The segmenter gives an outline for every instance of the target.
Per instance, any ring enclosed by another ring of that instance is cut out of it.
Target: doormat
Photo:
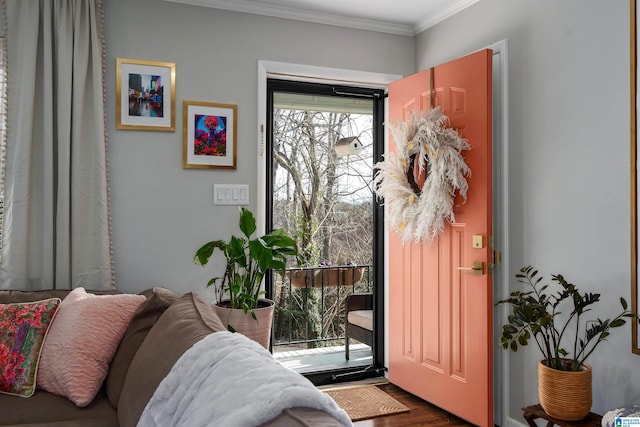
[[[324,390],[323,391],[334,399],[340,408],[346,411],[352,421],[358,421],[386,415],[408,412],[409,408],[402,404],[374,385],[367,385],[363,386],[341,387]]]

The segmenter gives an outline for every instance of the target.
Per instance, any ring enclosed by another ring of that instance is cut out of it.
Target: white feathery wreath
[[[461,137],[456,130],[446,127],[449,120],[440,107],[436,107],[426,114],[414,113],[409,122],[402,122],[391,129],[398,151],[386,154],[383,161],[374,166],[378,171],[372,183],[378,198],[383,198],[390,202],[389,215],[388,219],[393,230],[399,234],[403,242],[410,241],[431,241],[444,231],[445,220],[455,224],[455,217],[453,211],[455,193],[457,189],[465,201],[468,188],[467,178],[472,174],[461,153],[472,148],[467,140]],[[410,164],[415,154],[419,160],[419,172],[427,174],[421,192],[417,195],[409,182]]]

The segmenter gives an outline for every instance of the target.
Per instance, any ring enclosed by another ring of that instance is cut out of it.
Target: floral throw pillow
[[[41,350],[49,327],[54,317],[61,300],[56,298],[39,301],[24,303],[0,304],[0,393],[29,397],[34,393],[36,386],[36,376]]]

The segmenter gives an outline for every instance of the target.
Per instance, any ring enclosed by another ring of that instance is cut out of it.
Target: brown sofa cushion
[[[46,290],[30,291],[8,290],[0,290],[0,303],[4,304],[11,303],[29,302],[52,298],[59,298],[63,300],[71,290]],[[119,294],[119,291],[100,291],[87,289],[86,292],[98,295]]]
[[[114,408],[117,408],[118,401],[124,384],[129,367],[137,351],[151,329],[165,311],[178,297],[175,293],[167,289],[161,288],[153,288],[140,293],[148,299],[138,308],[131,321],[110,364],[109,372],[106,379],[106,388],[109,401]]]
[[[30,291],[4,290],[0,292],[0,304],[17,303],[31,302],[36,301],[53,298],[59,298],[62,300],[71,290],[52,290]]]
[[[79,408],[72,402],[64,397],[55,395],[38,389],[30,398],[5,395],[0,395],[0,426],[61,426],[70,427],[81,426],[118,427],[117,413],[109,403],[103,388],[90,405],[84,408]]]
[[[140,346],[130,365],[118,403],[118,417],[121,427],[135,427],[146,405],[162,380],[168,373],[174,364],[186,350],[206,336],[214,332],[226,330],[210,305],[195,293],[187,293],[179,298],[169,307],[152,328]]]

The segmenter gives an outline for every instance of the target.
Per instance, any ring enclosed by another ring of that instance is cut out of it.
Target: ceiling
[[[480,0],[165,0],[168,1],[243,12],[312,22],[388,33],[412,36],[449,17]]]

